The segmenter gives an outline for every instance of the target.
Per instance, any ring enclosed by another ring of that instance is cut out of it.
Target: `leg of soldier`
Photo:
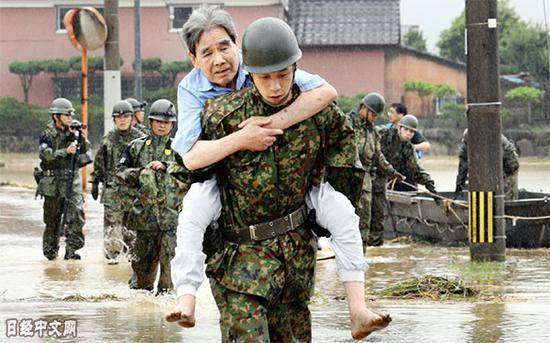
[[[136,243],[136,232],[128,228],[128,218],[131,212],[127,211],[123,211],[122,232],[123,238],[125,245],[125,252],[128,256],[128,260],[131,261],[133,257],[133,251]]]
[[[59,247],[59,240],[58,229],[61,213],[60,202],[58,198],[50,197],[44,197],[43,213],[43,217],[46,227],[43,236],[43,255],[50,260],[57,258]]]
[[[518,174],[517,172],[512,175],[504,178],[505,199],[510,200],[514,200],[518,199],[519,195],[518,186]]]
[[[385,196],[385,192],[374,192],[372,195],[371,220],[370,230],[368,242],[369,246],[383,246],[383,237],[384,229],[383,225],[384,213],[384,208],[386,200]]]
[[[210,285],[218,308],[220,313],[220,328],[222,336],[222,342],[270,342],[268,319],[267,318],[267,309],[265,305],[265,300],[259,297],[232,291],[222,286],[214,279],[210,277]]]
[[[78,193],[73,193],[68,206],[67,216],[68,224],[66,228],[66,240],[65,238],[66,248],[65,259],[80,259],[80,256],[74,252],[84,247],[84,236],[82,230],[85,223],[85,216],[83,208],[83,195]]]
[[[176,229],[168,230],[162,232],[161,246],[159,259],[160,263],[160,274],[158,286],[158,293],[168,292],[173,289],[173,286],[171,278],[171,267],[170,263],[173,258],[175,254],[176,240]]]
[[[358,206],[356,211],[360,218],[359,227],[363,244],[363,252],[366,252],[367,244],[370,230],[371,212],[371,203],[372,193],[364,190],[361,193],[361,195]]]
[[[311,314],[306,303],[302,302],[288,303],[280,301],[268,307],[267,317],[269,326],[269,336],[271,342],[307,342],[311,341]]]
[[[154,230],[145,230],[137,232],[135,255],[135,259],[132,263],[132,268],[134,272],[130,281],[130,288],[135,289],[144,289],[149,291],[153,290],[158,267],[158,263],[160,246],[160,236],[158,232]]]
[[[124,244],[122,232],[123,228],[123,218],[124,214],[114,206],[111,204],[104,204],[104,217],[103,240],[103,244],[105,256],[108,260],[113,260],[113,263],[118,262],[117,259],[118,255],[124,250]]]

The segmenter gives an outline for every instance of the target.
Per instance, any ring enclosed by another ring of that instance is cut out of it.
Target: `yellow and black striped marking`
[[[469,241],[472,243],[493,243],[494,234],[493,219],[493,192],[470,191],[468,195],[469,207]]]

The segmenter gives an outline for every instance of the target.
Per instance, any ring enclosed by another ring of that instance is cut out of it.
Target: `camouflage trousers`
[[[149,230],[137,231],[136,240],[134,251],[135,258],[132,262],[132,268],[134,272],[129,282],[131,289],[143,289],[151,291],[154,289],[154,282],[156,278],[157,272],[160,266],[160,276],[158,286],[158,292],[164,292],[172,289],[170,262],[175,255],[176,237],[176,230]]]
[[[363,190],[362,190],[361,195],[356,211],[360,219],[359,225],[363,246],[364,253],[366,250],[370,232],[371,220],[372,192]]]
[[[50,197],[44,196],[43,219],[46,225],[43,235],[43,253],[45,257],[51,260],[56,258],[58,254],[60,237],[58,228],[60,224],[62,212],[63,198]],[[65,232],[64,231],[66,246],[66,254],[73,253],[84,246],[84,236],[82,231],[85,221],[85,217],[83,209],[83,198],[81,194],[73,194],[69,200],[67,214]]]
[[[373,192],[372,195],[371,216],[370,221],[370,230],[368,238],[368,246],[382,246],[384,239],[384,224],[383,226],[384,218],[384,208],[386,205],[386,196],[385,192]]]
[[[514,200],[518,199],[519,195],[518,186],[518,174],[516,171],[516,173],[504,178],[504,183],[505,199],[510,200]]]
[[[314,287],[314,280],[316,249],[316,238],[309,228],[303,227],[272,239],[259,242],[238,244],[225,241],[223,247],[209,259],[207,273],[211,281],[211,286],[220,314],[220,323],[223,342],[245,341],[276,342],[311,342],[311,317],[308,306]]]
[[[136,236],[135,232],[128,229],[126,223],[129,212],[110,204],[104,204],[104,221],[103,242],[104,250],[106,258],[116,258],[119,254],[124,253],[129,255],[133,252],[133,248],[135,244]]]
[[[220,313],[220,325],[222,336],[222,342],[311,342],[311,316],[307,301],[288,302],[282,301],[271,305],[262,297],[233,291],[222,286],[214,279],[210,277],[210,285]]]

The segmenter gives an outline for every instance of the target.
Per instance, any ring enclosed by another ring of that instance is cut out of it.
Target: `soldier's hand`
[[[75,154],[77,150],[77,147],[75,145],[71,144],[66,150],[67,154]]]
[[[395,172],[392,177],[392,180],[395,180],[396,183],[400,183],[400,182],[405,180],[407,178],[404,175],[398,172]]]
[[[172,310],[165,314],[165,320],[169,322],[175,322],[182,327],[190,328],[195,326],[195,318],[194,314],[195,310],[195,296],[188,294],[186,294],[181,296],[176,300],[176,304]]]
[[[238,144],[241,150],[259,151],[263,151],[270,147],[276,140],[276,135],[282,135],[283,131],[279,129],[272,129],[264,128],[260,126],[253,124],[248,124],[242,129],[237,133],[240,135]]]
[[[166,169],[166,167],[162,162],[158,161],[153,161],[148,164],[148,167],[155,170],[162,171]]]
[[[96,200],[98,199],[99,191],[99,183],[95,182],[93,184],[92,182],[92,187],[91,194],[94,200]]]
[[[271,117],[253,116],[248,118],[239,124],[238,127],[241,129],[248,125],[253,125],[260,126],[266,128],[274,128],[272,124],[272,120]]]

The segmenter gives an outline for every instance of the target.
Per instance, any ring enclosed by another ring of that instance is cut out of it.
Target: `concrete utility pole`
[[[470,215],[469,222],[470,252],[472,261],[504,261],[506,245],[505,230],[502,158],[499,83],[498,28],[497,13],[497,0],[466,0],[467,78],[467,96],[468,106],[467,117],[468,127],[469,203]]]
[[[134,94],[138,101],[143,101],[142,92],[142,74],[141,51],[141,17],[140,0],[134,0],[134,24],[135,50],[134,67],[135,75],[134,73],[135,90],[135,94]]]
[[[112,109],[115,103],[121,99],[121,79],[120,72],[119,35],[118,0],[104,0],[104,16],[106,20],[108,28],[108,36],[105,44],[104,87],[104,134],[113,129],[113,122],[111,116]]]

